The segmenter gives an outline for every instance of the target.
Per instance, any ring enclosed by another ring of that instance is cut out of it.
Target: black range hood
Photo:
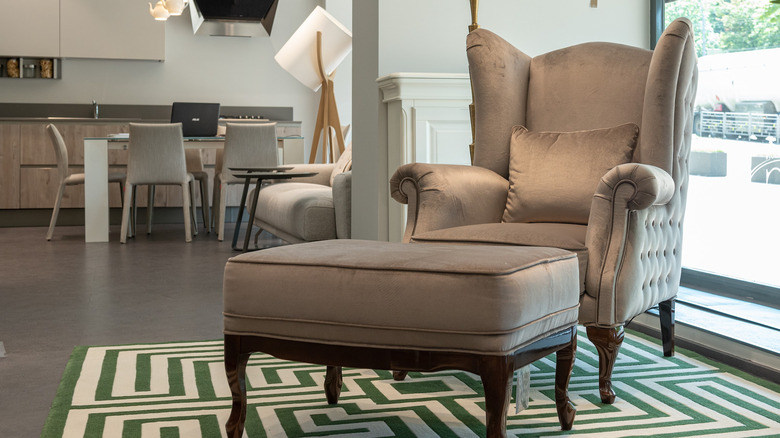
[[[190,7],[193,31],[197,35],[247,37],[270,36],[276,11],[279,0],[192,0]]]

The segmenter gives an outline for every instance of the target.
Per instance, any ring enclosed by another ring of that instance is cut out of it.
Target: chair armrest
[[[508,181],[491,170],[474,166],[418,163],[411,163],[399,167],[390,180],[391,195],[397,201],[408,205],[407,222],[403,241],[408,242],[413,234],[440,229],[472,224],[500,222],[504,211],[509,185]]]
[[[334,163],[328,163],[324,164],[320,163],[314,163],[312,164],[300,164],[286,165],[283,167],[293,167],[286,172],[316,172],[318,175],[302,178],[292,178],[288,180],[281,180],[285,182],[304,182],[330,186],[330,177],[334,167]]]
[[[613,326],[620,324],[658,303],[657,297],[666,295],[668,289],[676,291],[673,279],[675,269],[679,270],[679,248],[675,246],[681,242],[681,224],[670,223],[671,214],[667,205],[675,194],[675,185],[671,176],[660,168],[646,164],[631,163],[618,166],[609,171],[601,180],[593,198],[586,239],[589,257],[586,275],[586,294],[596,300],[594,315],[582,315],[580,322],[602,326]]]
[[[335,176],[333,183],[333,198],[335,214],[336,234],[338,239],[347,239],[351,238],[351,213],[352,171],[346,171]]]

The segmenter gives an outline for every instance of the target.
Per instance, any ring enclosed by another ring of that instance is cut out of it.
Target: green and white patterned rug
[[[532,364],[530,407],[516,416],[512,407],[507,425],[509,437],[568,436],[573,435],[606,437],[657,436],[780,437],[780,387],[713,364],[691,353],[679,350],[674,358],[664,358],[657,343],[632,333],[627,335],[612,377],[618,398],[614,405],[601,405],[597,391],[598,357],[584,333],[580,333],[576,364],[569,391],[578,411],[572,432],[560,432],[553,401],[554,355]],[[222,361],[222,341],[197,342],[74,348],[41,437],[222,437],[231,402]],[[249,403],[245,437],[476,437],[485,435],[483,395],[479,377],[463,372],[411,373],[404,382],[395,382],[388,371],[344,369],[344,388],[338,405],[328,406],[323,391],[324,367],[284,361],[262,354],[253,355],[247,371]]]

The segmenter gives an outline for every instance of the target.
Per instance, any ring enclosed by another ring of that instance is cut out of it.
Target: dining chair
[[[136,228],[132,225],[132,232],[128,232],[131,220],[131,209],[134,205],[135,192],[138,185],[179,185],[182,190],[182,197],[183,215],[185,230],[185,241],[190,242],[193,234],[191,226],[194,215],[190,186],[193,180],[193,175],[187,172],[181,123],[158,124],[130,123],[130,140],[128,148],[128,161],[127,176],[124,191],[124,199],[120,241],[125,244],[128,235],[133,236]],[[151,197],[149,205],[153,204]]]
[[[50,223],[46,237],[46,240],[51,240],[57,220],[62,200],[66,186],[83,185],[85,180],[85,173],[69,173],[68,151],[63,138],[56,126],[48,123],[47,128],[56,157],[58,172],[59,187]],[[109,182],[115,182],[119,184],[120,188],[120,195],[124,192],[125,174],[121,172],[108,172],[108,178]]]
[[[244,180],[233,176],[231,168],[268,167],[277,167],[278,153],[276,133],[276,123],[227,123],[226,127],[224,151],[221,158],[217,160],[214,180],[213,203],[214,208],[213,217],[217,229],[218,241],[223,241],[226,209],[227,205],[227,185],[244,184]]]
[[[187,172],[193,175],[194,180],[198,182],[200,190],[200,197],[203,223],[207,232],[210,232],[210,216],[209,193],[209,176],[204,167],[202,150],[198,149],[185,149],[185,155]],[[197,229],[197,222],[195,226]]]

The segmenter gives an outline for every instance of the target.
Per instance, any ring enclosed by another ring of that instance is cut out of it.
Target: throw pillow
[[[620,164],[631,162],[639,133],[638,125],[631,123],[610,128],[570,132],[533,132],[522,126],[515,126],[511,137],[509,178],[510,186],[506,207],[503,216],[503,222],[546,222],[587,224],[592,199],[601,177],[614,167]]]

